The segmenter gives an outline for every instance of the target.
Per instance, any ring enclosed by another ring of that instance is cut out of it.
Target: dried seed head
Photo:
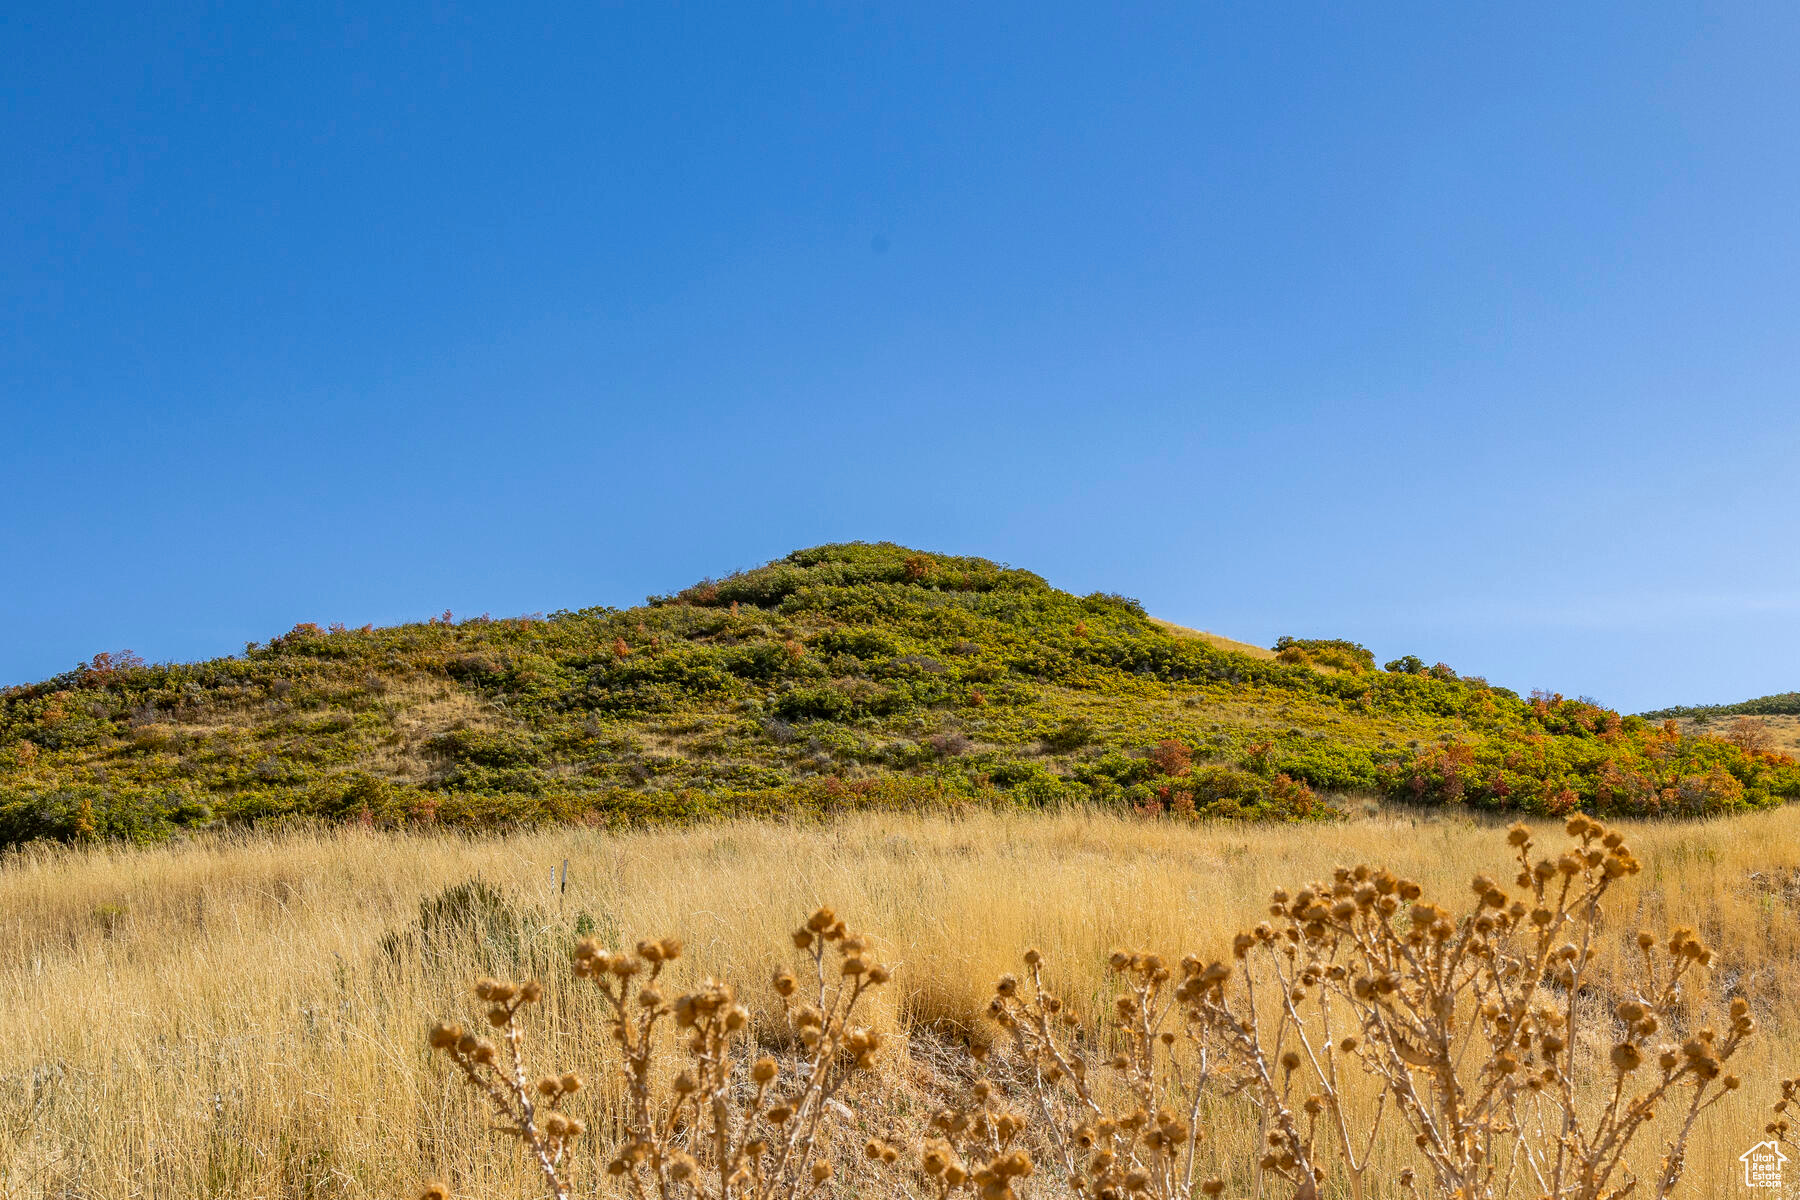
[[[672,1006],[673,1013],[677,1026],[681,1028],[692,1028],[698,1019],[698,1014],[695,1002],[696,998],[692,995],[681,995],[675,1000]]]
[[[430,1046],[435,1049],[447,1049],[455,1045],[464,1034],[459,1024],[439,1022],[432,1026],[429,1037]]]

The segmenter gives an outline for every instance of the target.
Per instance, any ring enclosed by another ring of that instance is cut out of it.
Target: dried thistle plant
[[[1772,1106],[1773,1117],[1764,1129],[1778,1144],[1800,1153],[1800,1147],[1790,1136],[1793,1130],[1787,1115],[1800,1100],[1800,1077],[1780,1080],[1781,1098]]]
[[[1003,1031],[1004,1052],[1024,1067],[1025,1084],[1050,1151],[1076,1192],[1101,1197],[1144,1196],[1158,1199],[1220,1194],[1224,1185],[1216,1179],[1198,1182],[1199,1110],[1215,1067],[1212,1038],[1197,1003],[1202,992],[1215,995],[1230,971],[1220,964],[1184,959],[1180,984],[1160,955],[1114,952],[1108,965],[1124,986],[1103,1029],[1090,1031],[1044,983],[1042,954],[1027,950],[1025,982],[1009,974],[1000,979],[989,1011]],[[983,1200],[1001,1200],[1013,1191],[990,1192],[979,1188]]]
[[[1026,954],[1027,980],[1001,979],[991,1008],[1024,1072],[1048,1141],[1077,1192],[1105,1198],[1144,1196],[1167,1200],[1220,1193],[1222,1182],[1197,1180],[1200,1105],[1207,1095],[1244,1097],[1256,1107],[1266,1145],[1257,1181],[1285,1180],[1297,1200],[1316,1198],[1329,1180],[1361,1200],[1384,1121],[1404,1122],[1422,1161],[1395,1177],[1411,1194],[1469,1198],[1526,1193],[1561,1200],[1673,1193],[1682,1177],[1687,1141],[1699,1116],[1740,1085],[1724,1068],[1755,1028],[1744,1000],[1733,1000],[1725,1031],[1693,1025],[1713,954],[1688,927],[1661,938],[1642,932],[1625,995],[1608,1015],[1586,1002],[1605,896],[1617,881],[1640,870],[1620,835],[1579,814],[1567,823],[1572,845],[1557,857],[1533,860],[1533,837],[1521,824],[1508,835],[1518,866],[1516,896],[1480,875],[1461,914],[1423,898],[1418,884],[1366,866],[1339,869],[1331,882],[1273,894],[1269,920],[1234,940],[1235,965],[1187,958],[1175,972],[1156,955],[1118,953],[1111,964],[1124,989],[1105,1028],[1085,1032],[1044,985],[1039,955]],[[1639,1180],[1626,1162],[1627,1149],[1664,1107],[1679,1117],[1653,1180]],[[1095,1057],[1100,1045],[1111,1045],[1109,1088],[1098,1087]]]
[[[586,1132],[582,1123],[558,1111],[563,1098],[582,1089],[579,1075],[544,1076],[534,1087],[528,1082],[519,1017],[522,1011],[542,998],[542,987],[534,980],[523,985],[484,978],[474,985],[475,996],[489,1005],[485,1018],[504,1042],[504,1051],[489,1039],[468,1032],[455,1023],[441,1022],[431,1027],[429,1045],[446,1054],[468,1081],[490,1101],[505,1127],[517,1133],[528,1154],[541,1171],[556,1200],[567,1200],[569,1193],[561,1177],[562,1162],[571,1142]],[[441,1184],[430,1184],[422,1192],[423,1200],[443,1200],[447,1193]]]
[[[784,968],[771,981],[802,1053],[786,1072],[773,1056],[745,1061],[750,1015],[729,984],[707,979],[695,990],[670,997],[663,989],[665,969],[682,955],[676,939],[640,942],[634,952],[609,953],[591,938],[576,946],[573,968],[576,977],[590,981],[611,1013],[611,1033],[621,1052],[618,1074],[625,1102],[622,1141],[605,1168],[615,1184],[639,1200],[800,1200],[820,1192],[834,1174],[827,1150],[839,1094],[853,1074],[873,1068],[883,1038],[854,1020],[869,992],[889,981],[889,970],[871,958],[869,941],[849,931],[829,908],[821,908],[792,937],[809,970],[807,984]],[[541,996],[541,987],[482,980],[475,993],[490,1004],[487,1018],[505,1040],[505,1051],[448,1023],[434,1026],[430,1038],[485,1095],[537,1164],[555,1200],[573,1195],[566,1149],[585,1129],[557,1108],[582,1086],[576,1075],[547,1076],[530,1088],[523,1060],[520,1011]],[[894,1162],[899,1152],[878,1140],[863,1149],[872,1160]],[[443,1188],[431,1184],[425,1200],[442,1200]],[[675,1069],[672,1082],[659,1083],[659,1068]]]
[[[1027,950],[1022,974],[1000,979],[988,1011],[1001,1030],[993,1051],[970,1048],[969,1078],[929,1112],[914,1173],[894,1181],[942,1200],[1021,1200],[1032,1191],[1107,1200],[1185,1200],[1224,1193],[1204,1131],[1221,1111],[1248,1111],[1258,1124],[1259,1156],[1229,1165],[1253,1195],[1365,1197],[1376,1179],[1418,1197],[1598,1200],[1671,1195],[1681,1182],[1689,1139],[1700,1116],[1740,1086],[1726,1067],[1755,1029],[1745,1001],[1733,999],[1723,1031],[1701,1023],[1712,953],[1690,928],[1638,936],[1624,973],[1595,979],[1607,895],[1640,866],[1620,834],[1577,814],[1561,853],[1539,857],[1529,828],[1513,827],[1514,891],[1478,874],[1457,910],[1424,898],[1421,885],[1372,866],[1340,867],[1330,881],[1272,894],[1268,920],[1234,938],[1230,956],[1212,961],[1116,951],[1108,963],[1119,990],[1106,1014],[1089,1024],[1051,986],[1043,955]],[[663,973],[682,953],[677,941],[641,942],[634,953],[609,953],[590,940],[577,947],[573,967],[609,1008],[623,1111],[601,1186],[646,1200],[809,1200],[834,1189],[835,1114],[848,1117],[846,1082],[875,1065],[880,1035],[854,1022],[860,1002],[889,975],[828,908],[792,934],[809,980],[782,969],[772,981],[798,1049],[791,1065],[746,1052],[750,1015],[730,985],[714,981],[670,998]],[[475,987],[504,1046],[443,1024],[431,1036],[518,1136],[557,1200],[572,1195],[567,1150],[585,1129],[560,1107],[582,1084],[573,1074],[527,1082],[519,1018],[540,987],[485,980]],[[1638,1178],[1629,1153],[1664,1112],[1654,1176]],[[1786,1081],[1767,1131],[1785,1144],[1799,1080]],[[862,1146],[868,1160],[893,1165],[900,1151],[878,1138]]]

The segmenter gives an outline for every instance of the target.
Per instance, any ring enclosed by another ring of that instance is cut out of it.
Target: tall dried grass
[[[1113,999],[1107,956],[1120,946],[1216,956],[1265,915],[1271,890],[1357,861],[1382,863],[1442,897],[1465,892],[1471,874],[1505,866],[1495,825],[1389,816],[1331,828],[1185,826],[1076,811],[1057,815],[855,816],[824,825],[735,824],[617,834],[568,829],[480,839],[335,831],[144,849],[41,850],[13,856],[0,871],[0,1001],[12,1018],[0,1024],[0,1196],[394,1196],[438,1175],[455,1195],[542,1195],[543,1177],[517,1152],[503,1152],[454,1074],[430,1059],[422,1019],[428,1012],[476,1024],[484,1007],[466,996],[468,980],[490,972],[544,980],[538,1011],[553,1063],[598,1078],[618,1061],[607,1021],[569,965],[581,936],[618,946],[648,935],[682,938],[685,977],[759,982],[790,961],[793,921],[826,901],[871,933],[893,977],[860,1015],[887,1043],[871,1079],[880,1124],[846,1132],[900,1140],[917,1133],[943,1090],[966,1081],[946,1045],[989,1038],[992,985],[1032,945],[1057,972],[1051,984],[1073,1009],[1096,1014]],[[1645,869],[1618,883],[1593,970],[1602,982],[1627,962],[1637,929],[1692,923],[1716,952],[1713,1004],[1746,998],[1763,1030],[1731,1063],[1745,1087],[1697,1127],[1686,1157],[1690,1195],[1721,1194],[1736,1186],[1737,1156],[1759,1139],[1780,1080],[1800,1062],[1800,812],[1781,811],[1707,824],[1621,825]],[[420,922],[420,903],[474,877],[486,878],[510,903],[509,926],[478,937],[436,937]],[[621,1126],[615,1099],[596,1086],[570,1103],[588,1131],[567,1150],[581,1179],[601,1179]],[[1254,1118],[1222,1105],[1208,1121],[1208,1162],[1230,1165],[1262,1154]],[[743,994],[758,1036],[779,1050],[781,1008],[758,987]],[[1374,1147],[1369,1195],[1400,1194],[1380,1166],[1391,1147]],[[875,1186],[849,1172],[830,1186]],[[569,887],[559,891],[556,870],[568,859]]]

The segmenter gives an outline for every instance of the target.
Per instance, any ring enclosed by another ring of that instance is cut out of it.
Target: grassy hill
[[[1361,794],[1538,812],[1712,813],[1800,798],[1800,769],[1792,759],[1556,696],[1526,697],[1408,659],[1381,668],[1354,642],[1284,640],[1275,653],[1153,621],[1129,598],[1061,593],[1030,572],[887,544],[822,546],[636,607],[358,629],[304,625],[233,658],[158,666],[105,654],[59,678],[0,692],[0,844],[37,838],[156,837],[215,823],[323,818],[387,824],[568,820],[611,823],[749,813],[1091,801],[1158,816],[1328,817],[1337,798]]]
[[[1644,714],[1647,719],[1672,720],[1684,735],[1719,737],[1745,748],[1800,758],[1800,691],[1760,697],[1730,704],[1676,706]]]
[[[1789,692],[1760,697],[1730,704],[1676,706],[1643,715],[1657,719],[1677,718],[1700,719],[1714,719],[1733,716],[1800,716],[1800,692]]]

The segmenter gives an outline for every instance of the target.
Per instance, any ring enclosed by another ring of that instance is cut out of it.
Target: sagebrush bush
[[[488,881],[477,877],[450,886],[419,901],[416,921],[410,928],[387,932],[378,944],[383,955],[394,963],[412,955],[428,963],[434,960],[476,960],[482,969],[497,972],[513,972],[528,966],[529,929],[543,914],[527,911]]]
[[[828,908],[815,912],[793,936],[808,982],[783,968],[772,980],[792,1043],[783,1059],[754,1051],[751,1015],[731,985],[710,980],[679,993],[664,982],[682,948],[672,941],[640,942],[635,953],[611,953],[588,941],[575,949],[573,975],[593,983],[618,1047],[605,1171],[616,1191],[638,1197],[795,1198],[826,1193],[847,1155],[890,1171],[893,1188],[936,1196],[1005,1200],[1030,1194],[1177,1200],[1223,1195],[1364,1196],[1378,1179],[1416,1197],[1593,1200],[1672,1195],[1683,1181],[1688,1143],[1701,1117],[1741,1087],[1729,1066],[1756,1029],[1746,1001],[1733,998],[1723,1029],[1701,1020],[1714,953],[1690,927],[1637,934],[1635,959],[1620,973],[1596,978],[1596,958],[1613,888],[1641,868],[1621,835],[1581,814],[1567,822],[1568,846],[1545,854],[1523,824],[1506,836],[1515,869],[1510,886],[1478,873],[1463,901],[1427,898],[1418,883],[1363,863],[1270,897],[1268,917],[1214,958],[1116,950],[1108,963],[1119,988],[1109,1007],[1089,1013],[1050,986],[1054,965],[1027,949],[1021,974],[1001,977],[988,1010],[997,1036],[969,1039],[957,1080],[903,1137],[868,1137],[855,1152],[841,1137],[855,1123],[890,1129],[895,1119],[845,1084],[857,1073],[877,1071],[881,1037],[855,1020],[858,1007],[890,974]],[[429,1038],[486,1097],[559,1198],[574,1194],[567,1150],[590,1126],[565,1110],[580,1078],[527,1070],[521,1018],[542,987],[486,979],[475,986],[501,1044],[444,1023]],[[1207,1146],[1207,1125],[1229,1107],[1247,1108],[1263,1144],[1254,1161],[1224,1161]],[[1767,1132],[1784,1141],[1800,1080],[1785,1081]],[[1657,1140],[1655,1172],[1639,1176],[1641,1141]]]

